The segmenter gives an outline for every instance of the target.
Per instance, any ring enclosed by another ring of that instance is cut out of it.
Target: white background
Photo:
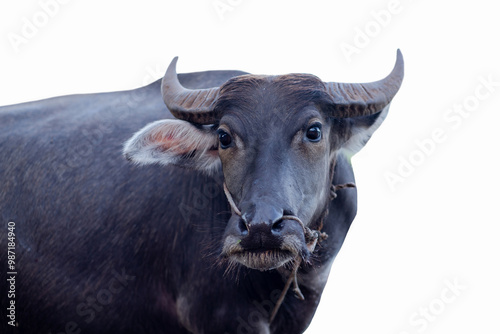
[[[388,118],[365,148],[353,158],[359,193],[359,213],[334,264],[321,304],[307,333],[375,333],[394,334],[435,333],[500,333],[500,235],[498,207],[499,168],[497,131],[500,99],[500,58],[498,9],[489,0],[461,1],[400,0],[328,1],[201,0],[195,1],[91,1],[61,0],[58,8],[44,9],[39,1],[0,2],[0,106],[66,94],[122,90],[139,87],[161,77],[173,56],[180,56],[178,72],[218,69],[238,69],[261,74],[279,74],[293,72],[313,73],[326,81],[371,81],[384,77],[393,67],[397,47],[405,56],[406,74],[402,88],[392,103]],[[342,47],[358,48],[348,57]],[[395,184],[387,180],[388,175],[400,175]],[[454,107],[465,109],[464,116],[454,113]],[[497,84],[486,87],[481,80],[489,80]],[[439,142],[429,143],[437,131]],[[447,288],[451,283],[460,286],[454,290]],[[422,150],[417,143],[428,143]],[[36,30],[25,27],[34,23]],[[225,5],[226,11],[215,7]]]

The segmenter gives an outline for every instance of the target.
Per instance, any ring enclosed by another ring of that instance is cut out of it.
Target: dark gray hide
[[[329,203],[329,213],[322,228],[329,236],[299,271],[299,283],[306,300],[298,300],[290,290],[271,325],[267,321],[287,278],[278,270],[260,271],[239,266],[228,274],[219,257],[224,233],[232,212],[222,189],[223,176],[220,168],[211,177],[195,170],[159,165],[135,166],[122,157],[122,144],[144,125],[157,120],[172,117],[164,106],[159,81],[148,86],[130,91],[61,97],[0,108],[0,210],[1,218],[0,241],[0,263],[6,267],[8,222],[15,222],[16,282],[15,288],[16,328],[9,326],[4,314],[10,300],[2,296],[2,318],[0,329],[2,333],[267,333],[301,333],[307,328],[317,307],[332,262],[340,248],[356,212],[356,189],[339,190],[337,199]],[[233,71],[212,71],[179,75],[180,84],[189,88],[219,87],[230,78],[245,73]],[[344,154],[339,154],[332,184],[355,182],[351,166]],[[0,285],[3,294],[8,290],[6,271],[4,267]]]

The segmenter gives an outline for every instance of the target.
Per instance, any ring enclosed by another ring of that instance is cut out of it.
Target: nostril
[[[273,226],[271,228],[272,232],[280,232],[283,228],[283,220],[281,219],[277,221],[272,225]]]
[[[240,219],[238,223],[238,227],[240,231],[241,235],[247,235],[248,233],[248,227],[244,220],[242,219]]]
[[[272,225],[271,230],[271,231],[275,233],[279,233],[283,230],[284,226],[284,219],[285,221],[287,216],[292,216],[294,215],[292,211],[290,210],[285,209],[284,211],[283,209],[283,214],[281,218],[276,220]]]

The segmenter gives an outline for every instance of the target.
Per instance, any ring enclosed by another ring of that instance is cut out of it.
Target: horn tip
[[[397,60],[402,62],[403,60],[403,56],[401,51],[398,47],[397,52]]]
[[[171,71],[176,72],[176,65],[178,60],[178,56],[175,56],[172,60],[170,64],[167,69],[167,73],[171,72],[173,72]]]
[[[177,59],[178,61],[178,56],[177,56],[172,59],[172,60],[166,71],[164,76],[162,80],[161,89],[162,95],[164,99],[165,100],[166,100],[169,93],[169,90],[173,87],[180,87],[180,83],[178,81],[176,69]]]
[[[403,66],[404,62],[404,59],[401,51],[398,47],[397,51],[396,64],[400,64],[400,66]]]
[[[402,81],[404,74],[404,59],[401,51],[398,47],[397,52],[396,62],[395,64],[392,72],[390,76],[394,74],[397,74],[398,77],[400,77],[400,81]]]

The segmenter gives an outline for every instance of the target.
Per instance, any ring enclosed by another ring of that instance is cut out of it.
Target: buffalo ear
[[[346,142],[342,145],[342,149],[350,156],[355,154],[364,147],[373,134],[380,126],[385,119],[388,113],[389,105],[386,105],[382,110],[371,115],[350,118],[342,119],[343,124],[348,127]]]
[[[124,145],[123,154],[129,160],[139,164],[153,164],[158,163],[164,165],[172,165],[204,171],[209,173],[214,171],[220,167],[220,159],[218,153],[218,137],[215,131],[211,128],[203,127],[199,127],[185,121],[172,119],[156,121],[147,125],[132,136]]]

